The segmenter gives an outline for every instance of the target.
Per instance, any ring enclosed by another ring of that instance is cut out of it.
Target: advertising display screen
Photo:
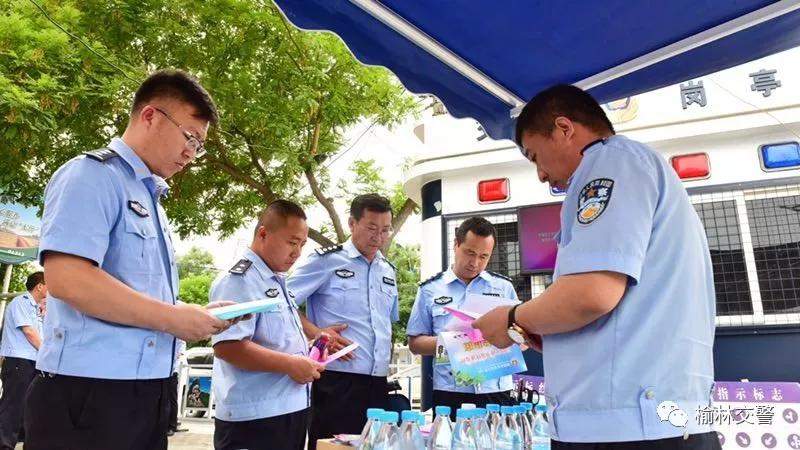
[[[518,211],[519,236],[521,265],[521,271],[528,274],[552,272],[555,266],[557,250],[557,243],[556,236],[560,229],[560,218],[561,204],[540,205],[521,208]]]

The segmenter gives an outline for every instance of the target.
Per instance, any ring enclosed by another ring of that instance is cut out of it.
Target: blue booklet
[[[254,314],[269,311],[279,306],[283,299],[275,298],[277,299],[269,299],[257,300],[245,302],[209,309],[208,312],[212,315],[220,319],[225,320],[231,319],[248,314]]]

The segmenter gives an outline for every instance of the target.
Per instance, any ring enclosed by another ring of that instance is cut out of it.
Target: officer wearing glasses
[[[351,203],[349,225],[352,234],[351,239],[342,245],[316,250],[289,278],[287,284],[290,296],[294,296],[298,304],[306,303],[308,319],[304,319],[304,328],[307,336],[315,336],[324,332],[332,338],[331,353],[355,341],[360,347],[346,357],[328,364],[325,371],[312,387],[312,416],[309,434],[309,449],[315,449],[317,439],[330,437],[336,433],[360,433],[365,421],[364,411],[369,407],[386,407],[388,402],[387,381],[392,341],[392,322],[399,320],[397,280],[394,267],[379,251],[391,234],[392,209],[389,200],[377,194],[367,194],[356,197]]]
[[[41,346],[36,367],[40,372],[29,388],[25,415],[26,449],[166,449],[170,394],[176,338],[193,342],[226,330],[232,323],[214,318],[205,308],[176,302],[178,278],[168,220],[160,202],[169,190],[165,180],[183,169],[203,151],[203,142],[210,124],[217,123],[218,115],[211,97],[194,78],[180,71],[160,71],[150,76],[136,91],[128,125],[121,138],[113,138],[106,148],[84,153],[58,168],[45,190],[39,259],[45,270],[49,295]]]

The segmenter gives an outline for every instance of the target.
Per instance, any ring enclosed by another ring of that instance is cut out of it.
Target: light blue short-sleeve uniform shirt
[[[3,326],[2,339],[0,343],[0,356],[7,357],[12,357],[36,361],[37,355],[37,350],[30,342],[22,331],[22,327],[31,327],[38,332],[41,338],[42,330],[42,320],[39,307],[30,293],[25,293],[14,298],[6,307]]]
[[[695,419],[697,408],[709,405],[714,372],[712,350],[715,328],[715,296],[712,267],[704,229],[684,187],[674,171],[660,155],[644,145],[621,136],[612,136],[587,147],[582,160],[570,182],[562,208],[560,237],[554,280],[565,275],[599,271],[611,271],[627,275],[628,286],[619,304],[613,311],[576,331],[544,336],[544,364],[548,405],[551,409],[551,433],[554,439],[565,442],[607,442],[661,439],[710,431],[710,426],[700,426]],[[689,418],[686,429],[660,420],[656,407],[664,401],[674,401]]]
[[[178,291],[178,279],[168,221],[160,202],[168,189],[166,181],[151,172],[135,152],[119,138],[114,138],[105,151],[98,151],[74,158],[56,171],[46,188],[41,231],[40,260],[50,251],[73,255],[87,259],[118,280],[133,289],[165,303],[174,304]],[[174,359],[175,338],[168,333],[107,322],[79,312],[60,299],[51,295],[48,299],[44,328],[43,344],[38,356],[37,369],[50,373],[104,379],[161,379],[171,376]]]
[[[505,277],[485,270],[467,285],[455,275],[451,268],[421,283],[411,313],[407,327],[407,336],[437,336],[451,319],[451,314],[445,310],[445,306],[461,308],[468,294],[485,295],[517,300],[517,294],[511,282]],[[490,380],[474,386],[460,386],[456,384],[449,363],[434,364],[433,389],[442,391],[479,394],[508,391],[513,388],[512,376],[507,376]]]
[[[273,272],[256,253],[248,249],[241,261],[228,272],[220,274],[213,283],[209,296],[211,301],[227,300],[239,302],[267,299],[277,299],[281,301],[278,307],[266,312],[256,314],[252,319],[241,321],[211,339],[213,344],[225,341],[247,340],[271,350],[292,355],[308,356],[308,346],[298,314],[298,308],[291,293],[287,290],[283,275]],[[305,409],[310,406],[310,384],[298,384],[284,373],[260,372],[241,369],[219,358],[215,358],[213,366],[213,388],[216,401],[216,417],[222,420],[235,422],[261,419],[287,414]]]
[[[355,359],[349,361],[337,360],[327,365],[327,370],[384,377],[388,375],[392,341],[392,323],[399,319],[397,282],[394,267],[379,252],[370,264],[350,241],[343,245],[319,250],[312,254],[288,278],[288,289],[294,293],[299,304],[305,302],[309,321],[322,328],[337,324],[348,324],[347,328],[341,332],[344,337],[360,345],[354,352]]]

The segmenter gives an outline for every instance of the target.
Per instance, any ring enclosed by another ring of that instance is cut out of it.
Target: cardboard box
[[[355,447],[338,443],[334,443],[334,439],[321,439],[317,441],[317,450],[353,450]]]

